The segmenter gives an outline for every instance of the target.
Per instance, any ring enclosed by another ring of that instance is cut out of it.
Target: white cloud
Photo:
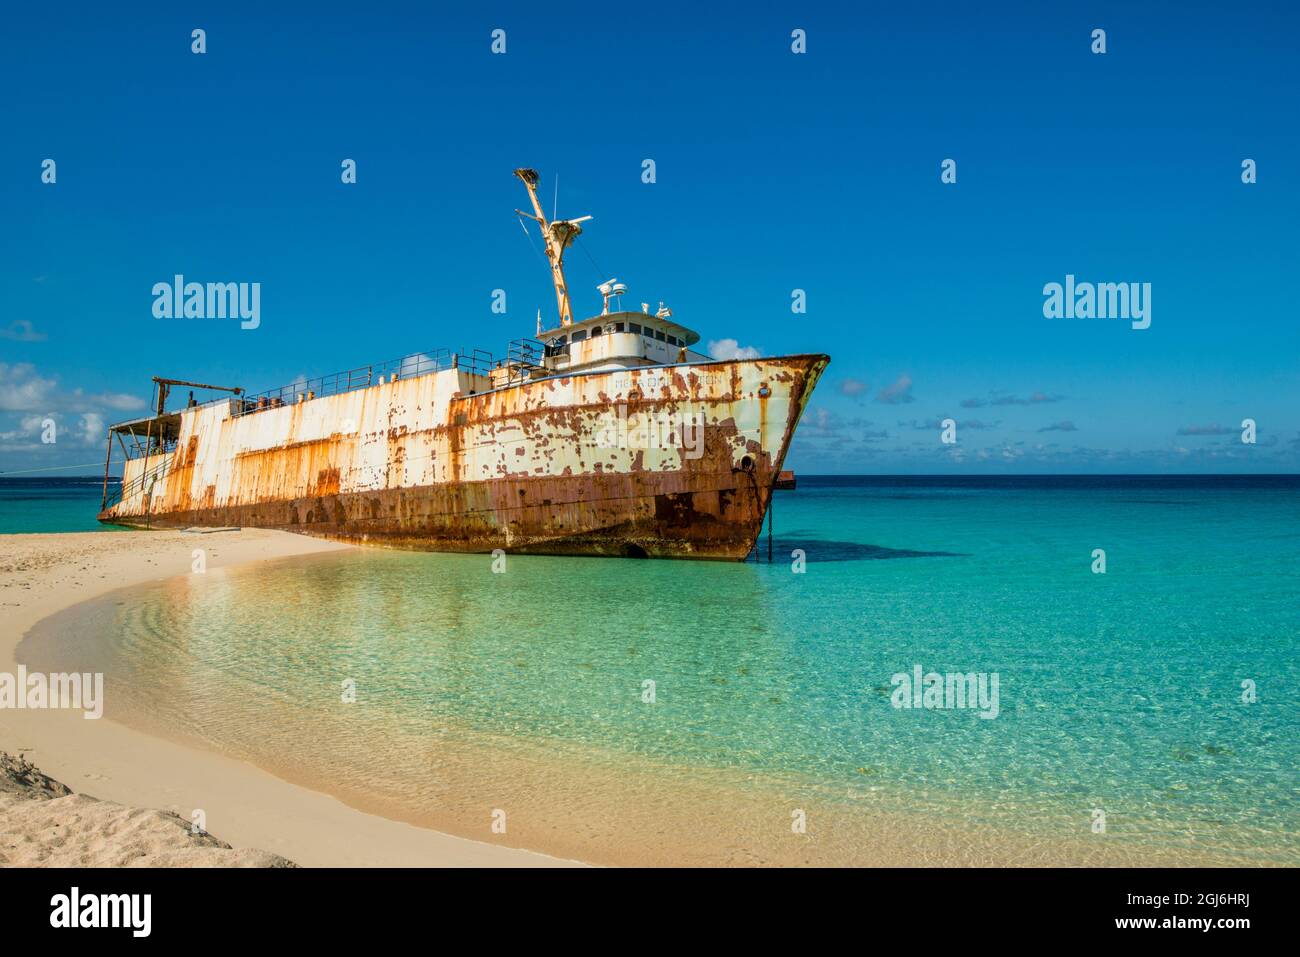
[[[97,412],[65,414],[52,412],[44,415],[25,415],[13,427],[0,431],[0,451],[9,453],[22,452],[53,452],[65,448],[102,447],[107,433],[107,424],[104,416]],[[43,440],[51,420],[54,425],[53,434],[55,442],[48,444]]]
[[[8,364],[0,362],[0,411],[34,411],[47,407],[52,403],[57,381],[53,379],[46,379],[37,375],[34,366],[29,363]]]
[[[41,377],[31,363],[8,364],[0,362],[0,411],[20,412],[83,411],[88,407],[127,411],[145,408],[146,402],[142,397],[121,393],[86,393],[79,387],[67,392],[59,391],[57,379]]]
[[[42,458],[63,448],[101,447],[106,433],[107,414],[145,409],[147,403],[143,398],[121,393],[88,393],[80,388],[61,390],[57,378],[41,376],[31,363],[0,363],[0,451],[7,453],[41,453]],[[54,421],[56,441],[51,445],[42,441],[48,419]]]
[[[902,404],[914,401],[911,391],[913,382],[909,375],[902,374],[894,383],[881,389],[875,401],[886,404]]]
[[[97,413],[91,412],[81,414],[79,423],[80,433],[79,437],[83,444],[90,445],[96,445],[103,442],[106,431],[106,424],[103,416]]]
[[[843,380],[840,385],[840,391],[843,395],[851,397],[856,397],[870,390],[870,384],[854,377],[850,377]]]
[[[90,397],[91,401],[96,401],[110,409],[122,411],[128,411],[143,408],[146,402],[141,397],[127,394],[113,393],[103,393]]]
[[[761,358],[761,353],[757,348],[750,346],[741,347],[737,339],[730,338],[713,341],[709,341],[708,346],[709,355],[713,358],[721,360],[750,359]]]
[[[45,334],[36,331],[31,321],[23,319],[12,320],[9,326],[0,330],[0,337],[21,342],[34,342],[43,341],[47,338]]]
[[[438,363],[430,357],[422,353],[417,353],[402,358],[398,371],[399,375],[404,378],[429,373],[438,369]]]

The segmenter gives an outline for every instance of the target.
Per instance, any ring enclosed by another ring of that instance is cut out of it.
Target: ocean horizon
[[[1082,473],[981,475],[951,474],[798,474],[797,479],[802,488],[860,486],[864,487],[1002,489],[1060,488],[1067,489],[1134,487],[1189,489],[1300,488],[1300,473],[1182,474],[1086,474]],[[106,526],[95,520],[104,484],[103,475],[63,476],[0,476],[0,534],[112,530],[123,530],[123,526]],[[121,483],[121,476],[108,476],[109,492]],[[777,493],[775,504],[779,505],[785,493]]]

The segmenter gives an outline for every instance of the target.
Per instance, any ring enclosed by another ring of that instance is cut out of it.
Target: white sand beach
[[[26,761],[0,751],[0,821],[4,824],[0,844],[0,866],[47,867],[193,867],[216,866],[247,867],[295,867],[291,861],[257,849],[235,849],[172,812],[130,807],[74,793]]]
[[[288,783],[250,764],[146,734],[105,719],[87,720],[76,711],[0,709],[0,751],[23,756],[40,770],[13,775],[21,782],[0,794],[0,864],[218,866],[484,866],[566,866],[574,863],[511,847],[452,836],[359,811],[330,796]],[[278,531],[233,530],[198,534],[174,531],[2,535],[0,544],[0,672],[17,673],[16,648],[29,629],[44,618],[117,589],[190,573],[193,548],[204,548],[209,569],[350,547]],[[195,809],[203,810],[206,830],[221,840],[196,838],[187,826]],[[65,796],[53,782],[61,782],[76,793]]]

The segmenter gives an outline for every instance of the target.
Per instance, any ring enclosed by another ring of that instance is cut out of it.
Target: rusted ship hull
[[[352,542],[422,550],[743,560],[755,545],[791,437],[828,358],[824,356],[796,356],[575,374],[482,391],[482,378],[461,370],[449,370],[242,415],[232,401],[186,410],[174,451],[127,462],[122,500],[101,512],[100,521],[148,527],[239,526],[275,528]],[[682,423],[686,431],[654,433],[651,424]]]

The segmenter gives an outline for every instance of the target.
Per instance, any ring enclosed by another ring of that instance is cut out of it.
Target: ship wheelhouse
[[[607,313],[540,333],[537,338],[543,345],[543,366],[551,374],[581,371],[604,371],[647,366],[709,361],[709,357],[690,348],[700,340],[699,334],[667,318],[636,311]]]

